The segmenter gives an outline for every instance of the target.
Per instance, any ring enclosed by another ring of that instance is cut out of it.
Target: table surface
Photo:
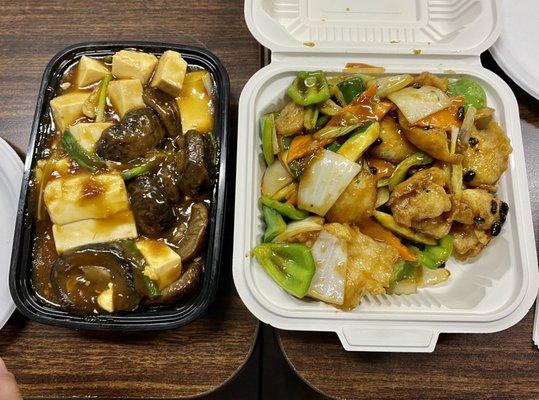
[[[205,316],[181,329],[157,333],[118,334],[76,331],[42,325],[28,320],[16,313],[0,333],[0,355],[15,374],[25,397],[52,397],[59,398],[93,396],[100,398],[173,398],[198,395],[214,390],[232,377],[248,359],[256,340],[259,324],[243,305],[234,289],[230,272],[231,255],[227,254],[221,266],[222,276],[217,297]],[[143,40],[189,44],[207,47],[221,59],[229,72],[231,84],[231,141],[235,143],[237,99],[245,82],[260,67],[260,48],[243,23],[243,9],[240,1],[132,1],[100,2],[91,7],[87,1],[0,1],[0,105],[0,134],[23,155],[27,145],[41,76],[47,63],[57,52],[74,43],[98,40]],[[232,238],[233,215],[229,215],[226,224],[228,238]],[[232,164],[228,171],[235,171]]]
[[[310,386],[326,396],[338,398],[360,398],[393,399],[397,398],[460,399],[506,398],[519,399],[539,399],[539,351],[532,342],[534,307],[523,320],[508,330],[490,334],[441,334],[433,354],[379,353],[354,353],[344,351],[335,333],[277,331],[279,345],[292,369]],[[519,105],[536,241],[536,247],[539,239],[539,167],[537,156],[539,152],[539,101],[524,92],[508,79],[488,53],[482,56],[483,64],[503,77],[515,92]]]
[[[0,354],[16,375],[24,397],[64,398],[91,395],[101,398],[173,398],[198,395],[216,389],[233,376],[250,355],[259,324],[247,311],[234,291],[229,272],[231,267],[226,263],[218,295],[206,316],[179,330],[158,333],[118,334],[74,331],[41,325],[27,320],[16,313],[0,334]],[[22,156],[27,145],[39,83],[44,66],[56,52],[73,43],[95,40],[136,40],[165,41],[206,46],[222,60],[228,70],[231,81],[231,135],[234,143],[238,98],[243,84],[261,65],[260,48],[244,26],[242,0],[136,1],[101,2],[98,7],[89,8],[84,1],[2,1],[0,22],[0,135],[14,146]],[[539,355],[531,343],[532,313],[513,328],[500,333],[484,335],[441,335],[435,353],[428,354],[345,353],[335,334],[277,331],[277,341],[292,369],[318,392],[334,397],[359,398],[535,398],[539,397]],[[534,165],[534,156],[539,150],[539,103],[511,84],[517,95],[520,105],[533,211],[539,210],[539,166]],[[284,366],[265,358],[262,364],[267,387],[274,385],[275,375],[283,371],[271,371],[273,365]],[[280,398],[290,398],[295,388],[280,388]],[[299,389],[295,398],[314,398],[314,393]],[[497,66],[486,56],[485,64],[493,70]],[[228,236],[232,236],[232,219],[228,219]]]

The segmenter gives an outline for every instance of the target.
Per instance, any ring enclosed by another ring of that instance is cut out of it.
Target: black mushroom
[[[173,225],[176,219],[174,213],[173,207],[157,186],[152,178],[145,175],[140,175],[128,183],[127,189],[131,206],[138,229],[145,235],[152,237],[162,234],[170,229]]]
[[[150,150],[156,147],[162,140],[165,134],[159,118],[151,108],[145,107],[128,111],[119,123],[111,126],[104,130],[96,146],[96,151],[98,155],[108,160],[123,162],[127,162],[136,158],[144,155]]]
[[[136,309],[145,291],[142,273],[132,260],[125,255],[121,246],[117,244],[94,244],[77,248],[60,256],[54,263],[51,272],[51,282],[53,290],[60,301],[67,309],[80,314],[89,314],[104,310],[109,312],[130,311]],[[108,289],[109,293],[107,300],[102,300],[99,296]]]
[[[209,215],[208,210],[205,204],[201,202],[197,202],[192,204],[186,211],[185,215],[182,216],[179,223],[171,233],[167,240],[176,247],[176,251],[181,258],[182,263],[189,261],[199,253],[204,244]]]
[[[197,257],[186,266],[185,271],[180,277],[170,285],[162,290],[160,296],[154,299],[148,301],[148,303],[154,304],[161,303],[169,303],[183,299],[194,293],[198,286],[203,269],[203,261],[201,257]]]
[[[169,136],[173,138],[182,134],[182,130],[180,112],[176,101],[173,97],[162,91],[148,86],[144,89],[142,97],[145,104],[153,109],[157,113],[165,127]]]
[[[170,147],[169,154],[157,171],[154,178],[156,184],[168,200],[175,204],[179,203],[181,199],[181,193],[179,187],[180,174],[186,169],[187,162],[186,158],[185,139],[184,135],[179,135],[174,141]]]
[[[193,196],[197,194],[200,189],[206,187],[210,182],[210,163],[211,151],[204,135],[193,130],[189,130],[185,135],[186,161],[186,166],[180,177],[179,184],[180,189],[186,196]]]

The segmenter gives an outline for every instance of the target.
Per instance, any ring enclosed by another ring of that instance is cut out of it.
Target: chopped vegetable
[[[464,148],[468,147],[469,143],[470,134],[474,128],[474,121],[477,109],[473,106],[469,106],[466,111],[458,136],[458,142],[461,147]]]
[[[348,134],[359,127],[359,123],[346,126],[335,126],[327,125],[323,128],[313,134],[313,138],[318,140],[329,139],[333,139],[339,137],[344,136]]]
[[[282,217],[278,212],[273,209],[263,205],[263,214],[266,227],[263,237],[263,242],[270,242],[277,236],[282,233],[286,230],[286,224]]]
[[[326,149],[334,152],[338,152],[342,145],[336,141],[333,142],[329,144],[326,148]]]
[[[377,85],[377,90],[376,95],[380,98],[385,98],[390,94],[404,88],[412,83],[414,79],[411,75],[407,74],[403,75],[399,75],[383,77],[375,79],[369,83]]]
[[[439,128],[444,130],[448,132],[455,126],[460,126],[462,122],[459,118],[459,107],[462,106],[463,98],[459,97],[460,98],[452,98],[452,105],[449,107],[434,113],[418,121],[415,125],[420,127],[427,128]]]
[[[310,214],[306,211],[297,209],[297,208],[290,204],[286,203],[282,203],[278,201],[266,196],[262,196],[261,200],[262,204],[276,211],[281,214],[281,215],[293,220],[301,220],[307,218]]]
[[[382,206],[388,202],[390,197],[390,192],[387,186],[386,186],[379,188],[377,191],[377,196],[375,206],[375,208],[378,208]]]
[[[410,124],[413,124],[422,119],[438,111],[451,106],[451,101],[445,93],[439,89],[431,86],[423,86],[419,88],[407,87],[388,95],[389,99],[396,104],[399,109]]]
[[[329,121],[331,117],[328,115],[319,115],[318,119],[315,126],[315,130],[319,130]]]
[[[429,269],[436,269],[443,265],[449,258],[453,250],[453,237],[450,235],[446,235],[440,239],[437,245],[426,245],[424,250],[422,251],[415,247],[411,246],[411,251],[416,255],[418,264]]]
[[[260,120],[260,124],[262,143],[262,149],[265,161],[268,166],[272,165],[275,159],[274,157],[273,138],[275,134],[275,118],[273,112],[262,116]]]
[[[319,112],[319,108],[314,105],[312,105],[305,108],[303,127],[308,131],[311,131],[315,129],[318,118]]]
[[[417,286],[416,279],[408,278],[392,283],[388,291],[390,294],[403,295],[408,295],[413,294],[417,292]]]
[[[125,180],[129,180],[138,176],[152,171],[165,159],[166,155],[163,153],[157,153],[144,161],[141,165],[122,171],[122,178]]]
[[[464,96],[464,106],[466,109],[471,106],[477,109],[482,108],[486,106],[486,94],[482,86],[474,80],[466,78],[462,78],[449,84],[447,91],[447,95],[454,97],[460,96]]]
[[[425,244],[432,245],[436,245],[437,242],[433,239],[427,236],[420,233],[416,232],[411,229],[397,223],[394,219],[392,215],[379,211],[374,211],[373,215],[378,221],[381,224],[388,229],[400,235],[405,238],[415,242]]]
[[[407,173],[410,168],[414,166],[421,165],[426,165],[434,161],[432,158],[426,154],[421,152],[419,152],[402,161],[402,162],[398,164],[395,170],[389,179],[389,189],[392,190],[400,183],[404,181]]]
[[[377,188],[380,188],[388,186],[389,184],[390,179],[388,178],[382,178],[384,179],[380,179],[377,183]]]
[[[444,268],[430,269],[422,267],[420,276],[418,282],[418,286],[422,287],[429,286],[433,286],[438,284],[448,279],[450,275],[450,271]]]
[[[362,74],[380,74],[385,73],[385,67],[373,66],[368,64],[362,63],[347,63],[342,71],[347,73]]]
[[[365,234],[371,237],[376,240],[382,241],[395,248],[399,253],[404,260],[411,261],[416,261],[417,257],[414,253],[401,243],[400,239],[392,233],[392,231],[386,228],[374,219],[369,218],[358,225],[361,231]]]
[[[321,148],[315,155],[306,168],[300,179],[298,193],[298,204],[300,208],[324,216],[333,205],[352,180],[359,172],[361,168],[357,163],[353,162],[338,154]]]
[[[342,305],[344,301],[344,295],[346,278],[347,256],[347,245],[346,241],[331,234],[327,231],[323,230],[318,237],[311,249],[312,255],[316,265],[316,271],[313,277],[308,293],[309,296],[326,302],[338,305]]]
[[[342,94],[343,98],[345,104],[349,104],[352,100],[365,91],[366,87],[365,83],[361,77],[357,76],[352,77],[347,79],[337,84],[337,86]]]
[[[104,76],[102,83],[100,87],[99,97],[97,107],[95,122],[104,122],[104,114],[106,103],[107,93],[109,84],[112,78],[112,74],[108,73]]]
[[[133,240],[128,240],[126,248],[134,255],[133,259],[134,263],[141,272],[143,272],[145,268],[146,261],[144,257]],[[154,281],[144,274],[142,274],[144,284],[149,298],[152,299],[161,295]]]
[[[279,201],[283,201],[287,200],[293,196],[294,194],[298,195],[297,194],[298,183],[294,181],[284,187],[271,196],[274,199]]]
[[[314,72],[300,71],[297,75],[294,81],[287,91],[288,96],[296,103],[303,106],[307,106],[313,104],[321,103],[329,99],[330,96],[329,87],[324,71],[312,71]]]
[[[395,264],[394,269],[394,274],[391,280],[392,284],[401,281],[405,279],[411,279],[415,280],[417,276],[418,272],[418,264],[414,262],[402,261]]]
[[[262,178],[262,183],[261,187],[262,191],[262,195],[267,196],[272,196],[276,193],[281,189],[291,183],[294,179],[290,173],[284,168],[281,162],[275,162],[266,169]]]
[[[94,172],[101,168],[105,168],[107,164],[106,165],[106,161],[97,155],[86,150],[79,144],[71,133],[67,129],[62,136],[61,141],[61,146],[77,164],[86,169]]]
[[[96,109],[98,105],[99,97],[100,91],[101,93],[101,88],[102,82],[96,86],[88,97],[87,97],[82,106],[82,110],[85,116],[91,118],[95,118],[96,114]]]
[[[357,97],[349,104],[338,112],[327,124],[331,126],[345,126],[355,124],[359,124],[379,120],[373,109],[372,99],[376,92],[377,88],[375,85],[371,85],[368,89],[364,91],[361,95]]]
[[[337,114],[342,108],[332,100],[328,99],[323,103],[321,104],[319,109],[321,113],[327,116],[333,116]]]
[[[280,234],[273,239],[273,242],[284,242],[292,240],[295,237],[302,234],[305,234],[322,230],[323,228],[324,219],[320,217],[316,216],[312,216],[302,220],[289,223],[286,227],[285,231]]]
[[[282,243],[266,243],[258,246],[253,249],[253,253],[256,258],[273,280],[289,293],[299,298],[304,297],[308,291],[313,277],[316,271],[314,260],[309,248],[302,244]]]
[[[380,130],[380,126],[378,122],[374,122],[361,128],[356,132],[345,142],[343,144],[338,151],[339,154],[352,161],[357,161],[362,155],[376,140],[379,136]]]

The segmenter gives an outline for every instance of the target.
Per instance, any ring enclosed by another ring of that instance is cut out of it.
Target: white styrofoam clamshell
[[[377,0],[373,1],[341,0],[245,0],[245,17],[247,25],[254,37],[263,45],[275,53],[288,52],[319,53],[358,53],[365,52],[381,54],[393,53],[404,54],[419,50],[424,54],[450,54],[477,55],[491,46],[501,31],[500,10],[495,0]]]
[[[508,328],[524,317],[532,305],[538,289],[537,261],[517,102],[512,91],[499,77],[481,66],[478,56],[424,56],[373,54],[352,55],[344,54],[289,55],[273,52],[273,63],[259,71],[251,78],[242,91],[239,107],[233,275],[237,290],[247,307],[257,318],[277,328],[295,330],[335,331],[346,350],[379,351],[429,352],[434,350],[440,332],[493,332]],[[508,171],[501,177],[499,195],[510,204],[510,213],[501,233],[476,259],[463,263],[452,259],[446,264],[452,275],[448,281],[435,287],[421,289],[417,294],[404,296],[393,295],[365,296],[356,310],[344,312],[321,302],[297,299],[282,290],[250,255],[250,250],[260,242],[264,227],[259,204],[260,184],[265,165],[261,154],[258,122],[261,115],[277,109],[285,103],[285,91],[298,71],[317,69],[338,73],[346,63],[354,61],[386,67],[386,74],[432,72],[452,78],[471,76],[483,85],[487,94],[488,104],[496,109],[496,117],[511,139],[514,150],[510,158]],[[253,0],[246,0],[246,7]]]

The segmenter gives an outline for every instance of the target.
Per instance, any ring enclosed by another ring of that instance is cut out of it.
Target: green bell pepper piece
[[[419,152],[408,157],[398,164],[395,170],[389,179],[389,183],[388,184],[391,191],[400,183],[404,181],[406,176],[407,171],[412,167],[418,165],[425,165],[434,162],[432,158],[426,154],[421,152]]]
[[[266,271],[273,279],[280,286],[288,292],[299,298],[304,297],[307,293],[316,270],[315,263],[311,252],[309,248],[303,244],[291,243],[263,243],[253,249],[253,254]]]
[[[319,108],[314,105],[312,105],[305,108],[304,119],[304,127],[307,131],[311,131],[315,129],[318,118],[319,112]]]
[[[404,279],[413,278],[417,276],[418,269],[418,265],[416,262],[402,261],[394,265],[394,271],[393,275],[391,279],[391,285]]]
[[[260,122],[262,145],[263,155],[266,162],[268,166],[272,165],[275,160],[273,148],[273,138],[275,127],[275,117],[273,113],[272,113],[261,116]]]
[[[465,78],[463,78],[449,84],[447,91],[447,94],[453,97],[459,96],[463,96],[465,100],[464,105],[466,111],[469,106],[473,106],[477,109],[482,108],[486,106],[486,94],[484,90],[480,84],[473,80]]]
[[[288,150],[290,146],[290,144],[293,138],[292,136],[283,136],[281,140],[282,146],[282,147],[284,150]]]
[[[263,205],[272,209],[276,211],[283,216],[293,220],[302,220],[308,217],[309,213],[306,211],[297,209],[297,208],[290,204],[280,202],[267,196],[262,196],[261,201]]]
[[[296,103],[303,106],[306,106],[323,102],[329,99],[330,95],[329,86],[325,75],[322,70],[309,72],[303,71],[298,73],[294,81],[287,91],[288,96]]]
[[[410,248],[417,257],[416,263],[430,269],[436,269],[442,266],[449,258],[453,250],[453,237],[448,234],[439,240],[438,245],[426,245],[423,251],[422,251],[415,247],[411,246]]]
[[[273,209],[263,205],[263,214],[266,226],[266,229],[264,233],[263,240],[265,242],[270,242],[277,236],[282,233],[286,230],[286,224],[282,217],[278,212]]]
[[[362,155],[376,140],[379,136],[380,132],[380,126],[378,122],[375,122],[364,126],[359,129],[346,140],[338,151],[337,153],[352,161],[357,161]]]
[[[353,99],[365,91],[366,86],[362,78],[358,76],[354,76],[343,81],[337,84],[337,86],[341,92],[344,100],[345,104],[349,104]]]
[[[338,152],[342,145],[339,143],[335,141],[333,142],[327,146],[327,150],[329,150],[334,152]]]
[[[93,172],[98,170],[107,166],[106,161],[97,155],[88,151],[80,145],[76,139],[69,130],[65,130],[60,142],[62,147],[75,162],[82,167]]]

